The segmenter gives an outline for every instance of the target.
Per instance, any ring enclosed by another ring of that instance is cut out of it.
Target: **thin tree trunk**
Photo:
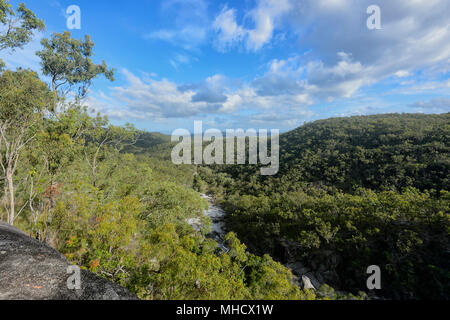
[[[14,225],[15,215],[15,206],[14,191],[13,176],[9,169],[8,171],[7,174],[7,180],[9,195],[9,206],[10,206],[8,222],[10,225]]]
[[[58,103],[58,85],[57,85],[55,77],[54,76],[52,80],[52,84],[53,102],[52,111],[55,116],[59,121],[60,117],[60,116],[57,109]]]

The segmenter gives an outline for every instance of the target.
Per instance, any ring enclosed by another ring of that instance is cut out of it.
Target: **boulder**
[[[285,267],[289,268],[296,277],[301,278],[300,286],[304,289],[318,289],[322,286],[322,281],[317,280],[321,278],[320,274],[317,274],[317,277],[313,273],[300,262],[296,261],[285,265],[287,266]]]
[[[303,283],[305,286],[305,280],[311,284],[313,290],[314,289],[319,289],[322,285],[315,276],[315,275],[310,272],[311,273],[306,273],[306,274],[302,276]],[[305,278],[307,279],[304,279]]]
[[[302,288],[305,289],[311,289],[315,290],[316,288],[312,283],[310,278],[308,276],[304,275],[302,277]]]
[[[87,270],[80,270],[79,286],[71,286],[71,278],[75,273],[69,263],[63,255],[49,246],[29,237],[28,235],[13,227],[0,222],[0,300],[137,300],[136,296],[121,286],[100,277]]]

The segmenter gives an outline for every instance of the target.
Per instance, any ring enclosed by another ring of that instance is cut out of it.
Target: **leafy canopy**
[[[44,75],[51,77],[53,92],[65,97],[74,87],[77,87],[77,93],[80,98],[85,97],[93,79],[102,74],[111,81],[114,81],[114,69],[108,69],[105,60],[100,64],[96,64],[92,62],[94,43],[87,34],[84,40],[79,40],[72,38],[71,33],[67,31],[63,33],[53,33],[50,40],[46,38],[41,41],[43,49],[36,53],[41,59],[42,70]]]
[[[0,122],[18,123],[27,122],[37,114],[44,112],[49,105],[50,99],[50,95],[47,86],[41,81],[36,73],[32,71],[19,69],[17,72],[7,70],[0,75]]]
[[[26,44],[32,40],[34,30],[35,31],[45,31],[45,25],[43,20],[38,19],[32,11],[26,8],[25,4],[20,3],[15,13],[10,3],[4,0],[0,0],[0,24],[4,26],[4,31],[0,32],[0,50],[10,48],[12,49],[21,48]]]

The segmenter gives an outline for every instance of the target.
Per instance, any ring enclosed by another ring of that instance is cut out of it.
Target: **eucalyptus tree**
[[[55,100],[52,112],[58,117],[58,112],[57,108],[59,98],[64,98],[70,93],[74,94],[78,100],[85,97],[92,82],[92,80],[100,75],[104,75],[109,81],[114,81],[114,69],[108,69],[105,60],[100,64],[95,64],[92,60],[94,43],[87,34],[83,40],[74,39],[69,31],[62,33],[53,33],[50,39],[44,38],[41,42],[43,49],[36,53],[41,59],[42,73],[51,78],[51,88]]]

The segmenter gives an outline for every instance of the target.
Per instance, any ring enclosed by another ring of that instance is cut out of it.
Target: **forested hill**
[[[410,186],[422,189],[449,190],[448,173],[450,169],[450,113],[439,115],[409,114],[391,114],[320,120],[303,126],[281,136],[281,157],[280,161],[281,175],[287,175],[294,180],[321,183],[334,186],[348,192],[357,187],[365,187],[373,189],[400,189]]]
[[[388,298],[448,299],[450,290],[450,237],[450,200],[448,175],[450,167],[450,114],[437,115],[407,114],[392,114],[330,119],[313,122],[280,136],[280,172],[274,176],[261,176],[258,166],[216,166],[200,168],[200,174],[195,177],[194,185],[200,190],[208,190],[214,193],[228,213],[228,226],[253,252],[270,254],[280,262],[303,266],[298,270],[310,270],[320,281],[338,289],[354,292],[361,290],[366,291],[366,268],[371,265],[380,266],[382,274],[382,288],[376,294]]]
[[[229,176],[234,179],[234,191],[238,190],[253,194],[287,191],[305,184],[351,192],[361,187],[376,190],[401,190],[407,187],[413,187],[423,190],[435,190],[438,195],[440,190],[449,190],[450,154],[450,113],[437,115],[411,114],[390,114],[341,118],[334,118],[312,122],[280,136],[280,172],[275,176],[261,176],[257,166],[213,166],[214,172],[223,173],[222,180]]]
[[[171,136],[155,132],[141,132],[135,144],[128,146],[123,151],[136,154],[143,154],[148,155],[153,158],[157,158],[166,160],[170,160],[170,151],[173,147],[173,143],[171,143]]]

